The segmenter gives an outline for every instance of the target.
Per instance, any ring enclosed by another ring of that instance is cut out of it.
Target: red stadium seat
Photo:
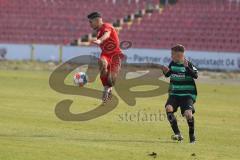
[[[0,41],[6,43],[40,43],[61,44],[65,42],[65,38],[75,39],[92,32],[88,24],[88,20],[86,18],[87,14],[93,11],[100,11],[103,15],[104,19],[109,22],[113,22],[120,18],[123,18],[129,14],[135,13],[137,10],[142,9],[146,7],[146,1],[140,0],[137,4],[135,1],[131,1],[129,4],[128,1],[117,0],[115,5],[112,0],[96,0],[92,1],[80,0],[34,0],[1,0],[0,7],[0,13],[1,17],[0,22]],[[151,0],[151,2],[156,4],[159,0]],[[6,37],[3,33],[9,35],[10,39]],[[19,32],[21,33],[19,36]]]
[[[175,43],[180,43],[186,45],[188,49],[196,50],[217,51],[225,51],[240,52],[239,46],[240,36],[240,15],[239,8],[236,3],[232,3],[227,0],[184,0],[180,0],[176,5],[170,6],[165,7],[162,13],[160,14],[156,11],[149,17],[144,16],[141,24],[137,26],[133,24],[131,29],[121,32],[123,39],[128,35],[134,30],[135,33],[141,33],[134,36],[134,41],[136,41],[136,47],[143,47],[139,41],[142,37],[142,35],[153,35],[151,36],[145,36],[144,41],[150,44],[155,44],[153,45],[149,45],[148,48],[168,48],[170,44]],[[159,39],[158,42],[154,40]]]

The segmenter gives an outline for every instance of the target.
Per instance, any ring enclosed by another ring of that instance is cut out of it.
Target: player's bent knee
[[[108,63],[106,59],[105,58],[101,58],[101,60],[100,58],[98,62],[99,64],[99,69],[101,73],[101,75],[106,75],[107,73],[107,67]]]
[[[106,59],[104,58],[100,58],[98,62],[99,63],[99,67],[102,68],[107,68],[108,63]]]
[[[184,117],[185,115],[186,119],[192,119],[193,114],[192,116],[192,110],[187,110],[184,112]]]
[[[167,105],[166,108],[166,112],[173,112],[173,107],[171,105]]]

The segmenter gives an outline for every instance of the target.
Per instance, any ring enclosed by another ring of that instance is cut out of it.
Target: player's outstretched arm
[[[99,45],[104,41],[110,37],[111,31],[107,31],[102,35],[104,36],[102,36],[96,40],[93,41],[93,43]]]

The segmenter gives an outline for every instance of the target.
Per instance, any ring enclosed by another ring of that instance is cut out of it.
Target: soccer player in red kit
[[[118,35],[115,29],[112,25],[108,23],[104,23],[102,19],[101,14],[97,12],[93,12],[87,16],[89,20],[90,25],[93,30],[97,31],[97,39],[92,42],[93,43],[99,45],[102,51],[99,60],[100,78],[104,88],[102,99],[104,105],[108,100],[110,100],[111,99],[112,89],[116,81],[117,76],[120,70],[121,64],[121,62],[124,57],[124,56],[120,48],[120,44]]]

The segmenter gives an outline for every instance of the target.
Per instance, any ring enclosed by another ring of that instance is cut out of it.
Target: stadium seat
[[[129,30],[124,31],[120,32],[121,38],[128,38],[131,32],[138,33],[134,37],[134,39],[136,46],[133,47],[143,48],[141,40],[143,35],[153,35],[151,36],[145,36],[144,41],[149,44],[153,43],[154,45],[146,46],[149,48],[169,48],[171,44],[176,43],[180,43],[186,45],[187,49],[194,50],[219,51],[225,51],[240,52],[239,46],[240,36],[240,32],[239,28],[240,24],[240,16],[239,7],[236,6],[236,3],[232,3],[227,0],[179,0],[177,4],[170,6],[170,5],[165,7],[162,13],[157,12],[159,11],[154,11],[151,17],[144,16],[140,24],[137,27],[134,23]]]

